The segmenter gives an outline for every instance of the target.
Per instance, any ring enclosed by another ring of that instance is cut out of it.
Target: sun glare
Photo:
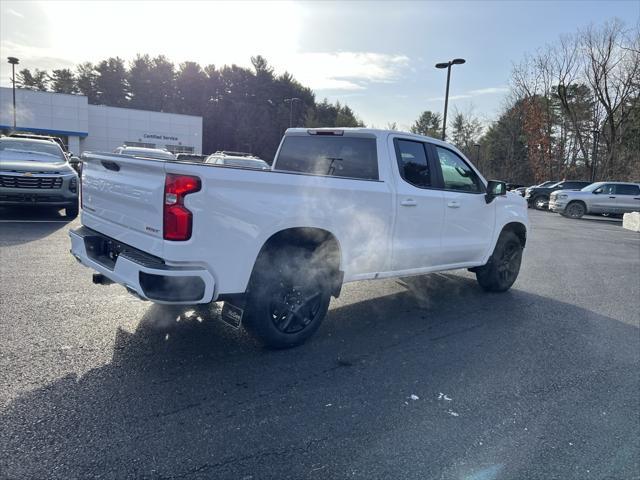
[[[261,2],[200,2],[196,1],[177,4],[166,2],[73,2],[73,8],[65,8],[65,4],[53,6],[50,1],[41,5],[50,21],[51,37],[57,43],[50,48],[72,53],[76,61],[97,60],[110,56],[119,56],[129,60],[138,53],[163,54],[176,62],[193,60],[205,65],[212,63],[218,65],[236,63],[247,65],[252,55],[261,54],[268,58],[294,54],[297,50],[301,28],[301,5],[288,2],[271,3]],[[87,22],[86,18],[100,18],[101,22]]]

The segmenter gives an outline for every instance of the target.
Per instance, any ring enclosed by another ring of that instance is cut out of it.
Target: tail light
[[[171,174],[167,174],[165,181],[164,198],[164,216],[163,237],[165,240],[182,241],[190,239],[192,232],[192,212],[187,209],[184,205],[184,199],[188,194],[196,192],[201,189],[201,182],[199,178],[194,176]]]

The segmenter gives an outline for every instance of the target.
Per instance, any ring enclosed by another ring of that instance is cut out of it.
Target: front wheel
[[[586,212],[585,205],[581,202],[572,202],[567,205],[564,212],[564,216],[569,218],[578,219],[582,217]]]
[[[78,216],[79,212],[79,208],[77,204],[74,205],[65,207],[65,214],[66,218],[73,219],[74,219]]]
[[[294,347],[303,343],[316,332],[327,313],[331,295],[328,271],[323,265],[313,265],[311,251],[296,248],[265,256],[258,261],[251,280],[243,322],[246,330],[267,348],[279,349]]]
[[[494,251],[487,264],[476,269],[476,277],[479,284],[484,290],[492,292],[503,292],[509,289],[516,280],[519,273],[522,257],[523,248],[521,241],[515,233],[511,231],[503,231],[500,236],[496,245]]]
[[[538,195],[540,196],[535,197],[533,203],[535,209],[540,210],[546,210],[548,207],[549,198],[543,195]]]

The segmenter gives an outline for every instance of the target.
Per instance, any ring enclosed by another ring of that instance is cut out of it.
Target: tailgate
[[[88,152],[83,155],[84,164],[82,174],[82,209],[95,221],[107,224],[111,227],[122,226],[123,234],[127,230],[147,235],[161,240],[163,233],[163,203],[165,175],[165,162],[122,155],[92,153]]]

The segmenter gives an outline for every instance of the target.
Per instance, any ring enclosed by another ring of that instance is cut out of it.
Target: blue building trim
[[[16,131],[26,131],[38,134],[56,135],[60,135],[84,137],[88,137],[88,132],[67,131],[63,130],[45,129],[36,128],[20,126],[16,126]],[[13,130],[13,126],[4,125],[0,125],[0,129],[4,129]]]

